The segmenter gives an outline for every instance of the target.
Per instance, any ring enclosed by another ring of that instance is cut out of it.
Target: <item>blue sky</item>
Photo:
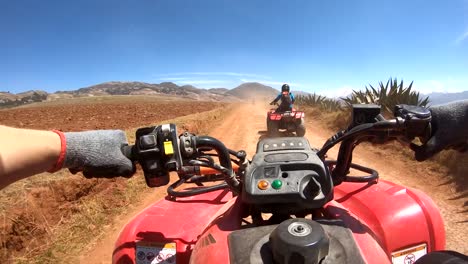
[[[391,76],[415,81],[414,87],[422,92],[437,91],[457,92],[468,89],[468,0],[435,1],[431,0],[359,1],[336,0],[310,1],[265,1],[213,0],[207,1],[151,0],[89,0],[73,1],[1,0],[0,5],[0,91],[19,92],[32,89],[41,89],[49,91],[74,89],[108,81],[141,81],[155,83],[170,81],[180,84],[192,84],[198,87],[223,87],[232,88],[244,82],[259,81],[277,88],[284,82],[291,83],[292,89],[320,93],[333,96],[346,94],[352,89],[360,89],[369,83],[374,84]]]

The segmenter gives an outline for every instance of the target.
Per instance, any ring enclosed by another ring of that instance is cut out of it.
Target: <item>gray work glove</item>
[[[63,168],[69,168],[72,173],[82,171],[85,177],[90,178],[94,177],[101,178],[112,178],[118,176],[131,177],[135,171],[135,167],[132,161],[122,154],[122,146],[128,145],[125,133],[120,130],[94,130],[96,131],[74,132],[69,132],[65,133],[66,143],[66,153]]]
[[[468,99],[447,104],[431,107],[430,110],[432,114],[432,119],[431,123],[432,129],[432,135],[426,144],[419,146],[412,144],[411,147],[414,151],[416,160],[423,161],[431,157],[442,150],[452,148],[461,151],[466,151],[468,148]]]

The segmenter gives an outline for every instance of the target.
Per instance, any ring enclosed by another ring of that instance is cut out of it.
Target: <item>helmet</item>
[[[281,91],[284,92],[289,92],[290,90],[290,88],[288,84],[283,84],[281,88]]]

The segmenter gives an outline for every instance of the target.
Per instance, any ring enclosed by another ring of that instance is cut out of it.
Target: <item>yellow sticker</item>
[[[171,141],[165,141],[164,144],[164,150],[166,155],[173,155],[174,153],[173,146]]]
[[[177,262],[176,259],[177,252],[176,247],[176,243],[165,243],[142,241],[136,241],[135,256],[136,264],[174,264]]]

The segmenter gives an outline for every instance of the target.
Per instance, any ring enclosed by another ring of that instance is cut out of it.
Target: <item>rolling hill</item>
[[[233,89],[221,88],[215,88],[207,89],[199,88],[189,85],[180,86],[171,82],[165,82],[157,84],[153,84],[141,82],[117,82],[113,81],[69,91],[58,91],[54,93],[49,93],[39,90],[30,91],[22,93],[14,94],[7,92],[0,92],[0,107],[13,107],[36,102],[50,101],[80,97],[123,95],[151,95],[174,96],[192,100],[215,101],[237,101],[252,98],[273,98],[279,91],[259,83],[244,83]]]
[[[279,91],[269,86],[254,82],[250,82],[248,83],[244,83],[235,88],[230,90],[225,93],[242,99],[248,99],[257,97],[266,98],[264,97],[273,98],[278,94]]]
[[[464,92],[452,93],[433,93],[427,94],[424,96],[428,96],[430,101],[430,105],[437,105],[459,100],[468,99],[468,91],[462,91]]]

